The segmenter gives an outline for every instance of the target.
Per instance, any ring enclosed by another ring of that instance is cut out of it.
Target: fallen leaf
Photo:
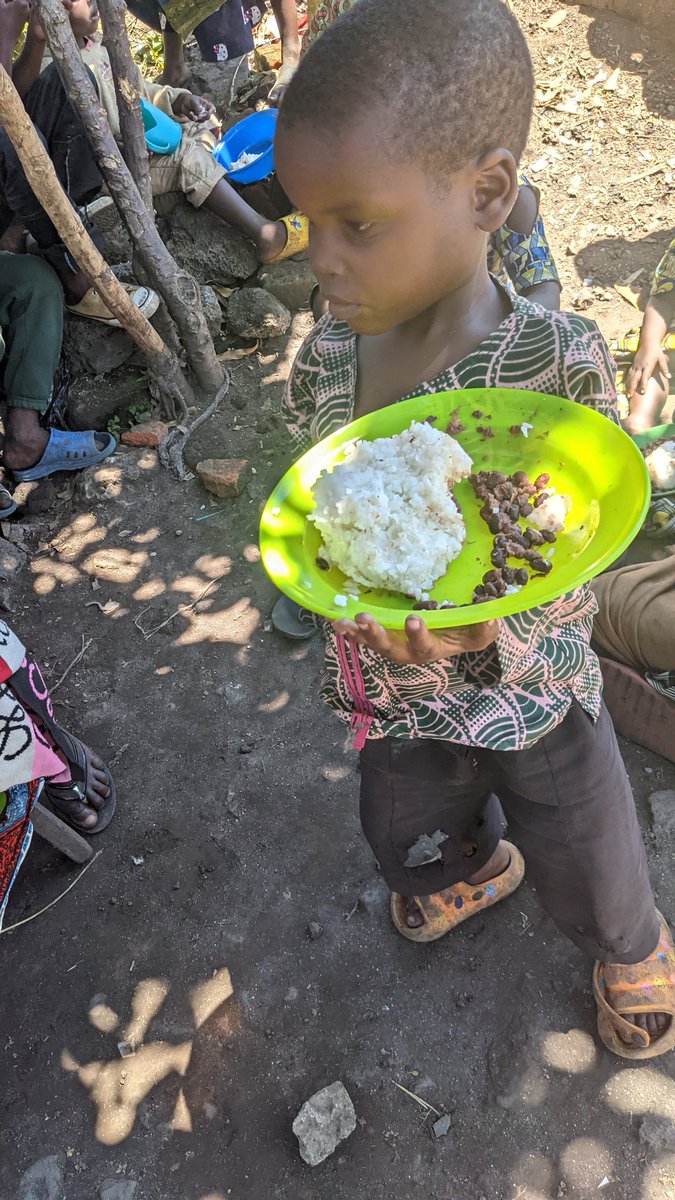
[[[603,85],[603,90],[610,91],[616,91],[620,74],[620,68],[617,67],[606,80]]]
[[[561,112],[574,115],[578,112],[578,100],[572,97],[562,101],[554,106],[555,111]]]
[[[619,295],[635,308],[640,310],[640,305],[639,301],[640,293],[630,286],[624,286],[615,284],[614,289]]]
[[[218,361],[230,361],[239,360],[250,356],[256,352],[259,348],[260,344],[259,340],[256,340],[253,346],[245,348],[233,349],[229,350],[217,355]]]
[[[100,583],[99,583],[97,578],[93,578],[91,586],[93,591],[97,591],[100,590]]]
[[[628,287],[634,283],[644,272],[644,268],[639,268],[630,274],[628,277],[623,280],[622,286]]]
[[[211,284],[213,290],[220,299],[227,300],[233,293],[237,289]]]
[[[111,615],[120,607],[120,603],[116,602],[111,599],[104,604],[99,601],[94,600],[86,603],[85,607],[95,606],[105,615]]]
[[[553,13],[543,24],[542,28],[551,31],[555,31],[566,19],[568,15],[568,10],[564,9],[560,9]]]

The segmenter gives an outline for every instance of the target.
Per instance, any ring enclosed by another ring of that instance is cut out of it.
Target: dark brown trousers
[[[524,854],[528,878],[559,928],[595,959],[627,964],[642,961],[656,948],[659,929],[633,797],[609,715],[604,707],[596,724],[575,701],[564,722],[529,749],[513,752],[490,751],[432,739],[371,739],[361,754],[361,822],[388,887],[404,895],[428,895],[465,880],[483,867],[495,851],[503,829],[502,808],[512,837]],[[425,857],[424,844],[432,855],[440,852],[440,857],[423,865],[410,865]],[[419,837],[436,835],[437,848]]]

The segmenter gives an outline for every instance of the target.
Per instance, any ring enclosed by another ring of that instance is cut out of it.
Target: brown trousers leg
[[[386,739],[368,743],[361,757],[361,817],[364,831],[389,886],[405,895],[425,895],[453,885],[479,870],[495,850],[500,834],[499,799],[507,816],[510,832],[525,855],[528,876],[555,922],[577,945],[599,960],[633,964],[647,957],[657,945],[659,930],[633,798],[609,716],[604,708],[596,725],[575,702],[564,722],[530,749],[511,753],[469,749],[431,740]],[[410,851],[420,834],[432,835],[439,828],[448,838],[439,845],[441,859],[423,866],[405,867]]]

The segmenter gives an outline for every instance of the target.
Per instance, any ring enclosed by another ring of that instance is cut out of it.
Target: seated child
[[[612,364],[597,326],[580,316],[546,310],[504,290],[487,273],[487,242],[513,209],[532,110],[533,73],[524,37],[508,7],[496,0],[361,0],[307,52],[280,109],[276,159],[281,185],[311,220],[310,259],[330,308],[300,348],[289,382],[285,414],[298,452],[352,419],[403,399],[447,389],[486,386],[524,388],[569,398],[617,421]],[[655,908],[634,803],[610,719],[602,703],[599,665],[589,643],[595,603],[589,588],[581,587],[547,606],[467,628],[430,631],[419,614],[409,616],[404,635],[385,630],[369,614],[322,625],[327,649],[321,696],[356,731],[361,757],[361,815],[364,831],[392,893],[392,917],[398,933],[414,941],[431,941],[515,890],[524,875],[520,850],[501,839],[500,800],[543,902],[560,928],[596,960],[594,986],[601,1038],[614,1052],[630,1059],[661,1054],[675,1046],[675,951],[668,926]],[[419,837],[440,828],[447,834],[439,857],[421,866],[407,860]]]
[[[667,351],[662,344],[675,320],[675,238],[664,254],[656,269],[640,335],[639,346],[627,376],[626,387],[630,402],[629,415],[624,424],[629,433],[637,434],[657,425],[669,393],[670,371]]]
[[[149,154],[149,165],[153,196],[180,190],[192,205],[205,208],[253,240],[262,262],[279,261],[305,248],[307,239],[306,223],[297,213],[277,221],[263,217],[248,205],[226,179],[226,170],[213,158],[212,151],[218,140],[214,106],[208,101],[192,94],[188,90],[143,81],[143,97],[169,115],[178,119],[183,127],[182,141],[172,155]],[[115,138],[120,140],[120,127],[112,72],[107,52],[97,37],[99,18],[96,0],[75,0],[68,9],[71,26],[82,49],[83,58],[91,73]],[[44,33],[33,16],[28,26],[25,46],[14,70],[15,83],[23,94],[46,62]],[[40,88],[42,80],[38,80],[31,89]]]

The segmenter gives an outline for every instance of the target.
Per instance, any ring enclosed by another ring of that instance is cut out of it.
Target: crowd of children
[[[277,175],[286,194],[311,225],[310,254],[324,312],[298,352],[289,381],[284,412],[297,453],[356,417],[410,397],[465,387],[515,387],[568,398],[618,422],[613,363],[595,322],[557,310],[560,288],[539,215],[537,193],[519,171],[532,116],[534,81],[527,45],[513,13],[501,0],[339,0],[312,6],[310,47],[287,86],[280,109],[276,146]],[[602,695],[600,667],[590,642],[597,602],[585,585],[548,605],[465,629],[429,630],[420,614],[410,615],[403,635],[383,628],[367,613],[320,627],[326,645],[321,697],[341,719],[359,731],[362,825],[392,895],[391,916],[399,934],[414,941],[432,941],[510,894],[527,874],[559,928],[591,956],[600,1035],[609,1048],[626,1058],[649,1058],[675,1047],[675,951],[668,925],[655,906],[630,786]],[[176,186],[232,223],[242,222],[240,199],[199,153],[211,109],[185,90],[165,87],[147,94],[191,125],[175,164],[151,167],[155,192]],[[675,304],[672,249],[660,265],[630,378],[633,430],[657,420],[669,371],[660,347]],[[86,0],[73,0],[70,17],[87,53],[96,18]],[[437,856],[421,865],[408,859],[420,836],[438,829],[446,835]],[[277,258],[293,248],[287,231],[258,237],[248,229],[264,258]],[[99,49],[87,60],[114,126],[114,102]],[[39,54],[31,41],[24,53],[35,76],[26,95],[39,85]],[[503,813],[517,846],[503,838]]]

